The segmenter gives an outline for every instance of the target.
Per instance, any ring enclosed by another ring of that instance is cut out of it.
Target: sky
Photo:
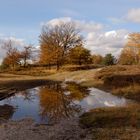
[[[10,39],[16,42],[18,46],[22,46],[25,44],[32,44],[35,46],[39,46],[39,36],[41,32],[42,25],[48,24],[60,24],[60,21],[68,22],[70,21],[75,22],[78,28],[80,28],[81,32],[84,36],[86,41],[85,46],[86,48],[90,49],[93,54],[96,53],[104,55],[107,53],[113,53],[114,55],[118,55],[122,49],[127,40],[128,34],[132,32],[139,32],[140,28],[140,0],[0,0],[0,40],[5,40]],[[5,56],[4,51],[0,47],[0,60]]]

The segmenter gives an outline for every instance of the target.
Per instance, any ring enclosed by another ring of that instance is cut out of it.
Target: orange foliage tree
[[[103,60],[103,56],[99,55],[92,55],[92,63],[95,64],[102,64]]]
[[[40,43],[41,49],[40,58],[40,62],[42,62],[44,64],[54,64],[57,66],[57,70],[59,70],[60,66],[63,64],[64,60],[65,57],[69,50],[77,45],[82,44],[83,40],[81,36],[79,34],[79,30],[78,32],[74,25],[74,24],[70,22],[71,23],[63,23],[63,22],[59,25],[51,26],[49,25],[43,26],[41,35],[40,36]]]
[[[128,35],[128,40],[123,50],[122,51],[122,52],[119,59],[119,63],[124,64],[138,64],[140,59],[139,54],[140,56],[140,33],[132,33]]]
[[[118,60],[118,63],[123,65],[127,65],[138,64],[139,60],[139,55],[135,52],[136,51],[132,48],[125,47],[122,51]]]

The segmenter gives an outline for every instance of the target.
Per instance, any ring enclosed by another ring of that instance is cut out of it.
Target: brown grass
[[[116,139],[135,140],[140,138],[140,106],[138,105],[133,105],[133,106],[114,108],[102,108],[91,110],[90,112],[83,114],[80,118],[80,123],[82,127],[87,129],[89,130],[89,134],[92,134],[93,139],[98,140],[109,140]]]
[[[130,75],[137,74],[135,75],[140,74],[140,66],[138,65],[130,65],[132,66],[126,65],[114,65],[112,66],[108,66],[103,68],[103,69],[96,73],[96,78],[99,79],[103,79],[109,76],[116,75]]]
[[[86,113],[81,116],[80,122],[84,127],[105,128],[110,128],[127,127],[136,127],[140,128],[140,106],[138,105],[132,105],[127,107],[107,108],[102,108],[91,110],[90,112]]]
[[[111,66],[104,68],[101,70],[96,72],[95,77],[96,80],[95,85],[96,87],[110,92],[113,94],[125,97],[130,99],[134,99],[135,100],[140,101],[140,66],[135,66],[136,65],[132,66]]]
[[[140,138],[140,129],[138,128],[126,127],[128,128],[121,127],[123,128],[99,128],[90,130],[90,132],[92,135],[92,140],[139,140]]]

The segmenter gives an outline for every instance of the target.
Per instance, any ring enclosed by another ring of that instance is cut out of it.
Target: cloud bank
[[[100,23],[97,23],[93,21],[89,21],[89,22],[79,20],[75,20],[69,17],[66,17],[62,18],[58,18],[51,20],[47,22],[42,23],[43,27],[45,25],[49,25],[53,26],[58,25],[65,22],[65,23],[69,22],[73,22],[76,26],[76,28],[81,30],[84,34],[86,40],[85,47],[90,50],[91,50],[91,52],[95,54],[96,53],[103,55],[108,54],[106,53],[111,53],[114,55],[118,55],[124,46],[124,45],[126,42],[128,33],[129,33],[128,31],[124,29],[108,31],[104,31],[106,30],[106,26]]]

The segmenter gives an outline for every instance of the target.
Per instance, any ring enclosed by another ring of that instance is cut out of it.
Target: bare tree
[[[76,46],[83,43],[83,39],[82,38],[79,34],[79,31],[76,29],[74,24],[70,22],[68,23],[62,23],[59,25],[54,26],[46,25],[48,26],[43,26],[41,35],[40,36],[40,42],[41,50],[40,61],[47,64],[56,64],[57,66],[57,70],[59,70],[59,68],[63,63],[64,58],[68,51],[75,46]]]
[[[7,41],[3,44],[2,48],[6,50],[6,56],[3,61],[3,64],[5,64],[11,67],[12,67],[13,70],[17,64],[18,66],[20,64],[21,56],[20,52],[16,49],[18,48],[13,47],[13,43],[10,39],[9,41]]]
[[[30,46],[25,46],[23,51],[21,53],[21,57],[23,62],[23,66],[26,67],[27,63],[27,61],[31,58],[32,52],[32,45],[28,45]]]

